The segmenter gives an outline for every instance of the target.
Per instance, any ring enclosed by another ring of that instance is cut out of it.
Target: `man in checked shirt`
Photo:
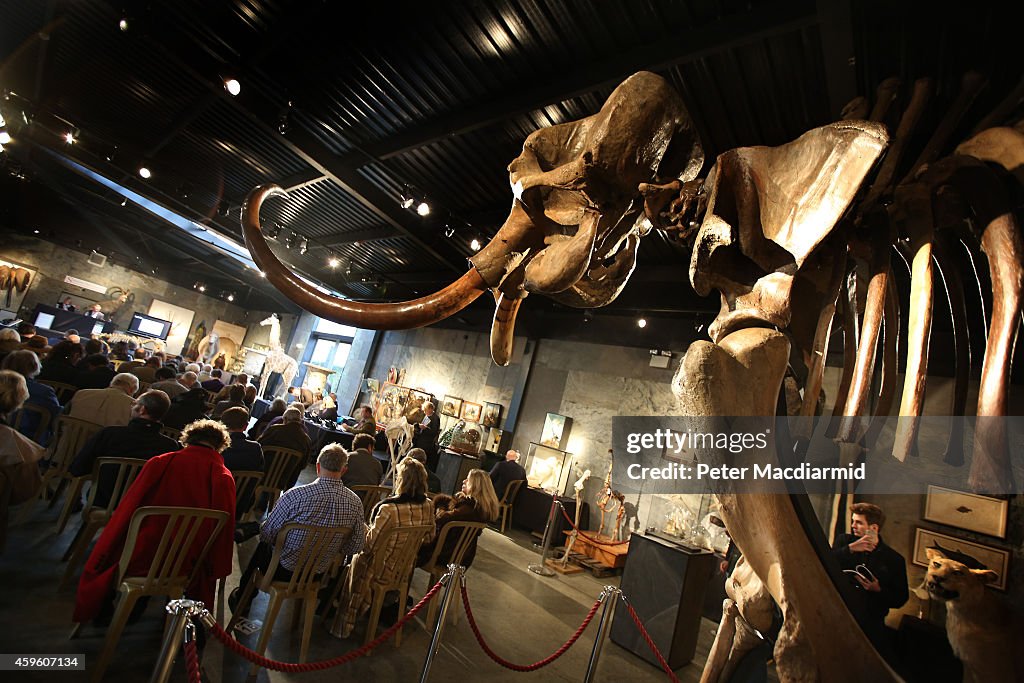
[[[283,493],[263,525],[260,534],[260,542],[241,578],[239,586],[230,595],[228,601],[233,612],[247,613],[248,605],[237,605],[242,592],[257,570],[266,571],[272,556],[277,534],[285,524],[292,522],[322,526],[350,526],[354,530],[343,547],[329,547],[321,559],[318,569],[320,573],[326,571],[336,554],[352,555],[363,549],[366,533],[362,504],[358,496],[344,485],[341,478],[347,470],[348,455],[341,445],[336,443],[324,446],[317,460],[317,479],[309,484],[295,487]],[[290,580],[303,534],[293,532],[287,537],[274,581]]]

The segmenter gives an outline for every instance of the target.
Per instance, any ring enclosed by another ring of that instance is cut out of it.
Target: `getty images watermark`
[[[715,492],[726,493],[832,493],[840,487],[865,493],[926,493],[930,485],[966,490],[979,425],[971,418],[925,418],[915,421],[918,447],[913,457],[902,463],[892,456],[894,435],[899,418],[855,424],[843,443],[834,437],[838,425],[826,418],[710,417],[617,417],[613,419],[613,487],[622,492],[667,494]],[[993,429],[1003,435],[1018,488],[1024,481],[1024,465],[1019,454],[1024,453],[1022,418],[988,418],[983,428],[990,437]]]

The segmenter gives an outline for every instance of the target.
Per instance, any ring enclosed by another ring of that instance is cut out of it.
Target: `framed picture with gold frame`
[[[446,395],[443,400],[441,406],[440,413],[444,415],[457,418],[460,416],[463,402],[461,398]]]
[[[500,423],[503,406],[497,403],[485,402],[483,411],[481,424],[485,427],[490,428],[497,428]]]
[[[466,422],[479,423],[480,421],[483,405],[466,401],[462,405],[461,419],[465,420]]]

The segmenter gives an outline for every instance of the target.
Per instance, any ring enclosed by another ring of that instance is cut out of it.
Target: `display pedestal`
[[[612,546],[598,544],[581,534],[577,536],[572,551],[580,553],[610,568],[619,569],[625,566],[630,543]],[[614,542],[607,536],[588,534],[593,538],[605,543]],[[567,541],[571,531],[566,531]]]
[[[335,370],[310,363],[305,362],[301,365],[307,366],[307,370],[302,387],[308,389],[315,395],[319,392],[322,392],[326,386],[329,375],[334,374]]]
[[[454,452],[445,449],[440,452],[438,465],[436,473],[440,481],[441,488],[440,492],[452,495],[457,491],[470,471],[481,467],[481,462],[479,458]]]
[[[620,586],[670,667],[675,669],[691,661],[695,653],[701,620],[704,592],[715,560],[711,551],[692,549],[635,532],[630,538],[629,551]],[[656,666],[660,666],[626,610],[617,610],[611,629],[611,640]]]

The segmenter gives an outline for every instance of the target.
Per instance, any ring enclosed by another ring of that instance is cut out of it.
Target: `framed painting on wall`
[[[0,259],[0,309],[16,313],[20,307],[30,286],[35,282],[37,275],[37,270],[15,262]]]
[[[181,354],[184,350],[184,346],[195,315],[193,310],[181,307],[155,298],[150,305],[148,313],[152,316],[172,322],[165,344],[168,352],[174,354]]]
[[[485,402],[482,418],[482,426],[489,428],[495,428],[499,426],[503,407],[501,404]]]
[[[998,580],[988,585],[1005,592],[1007,585],[1007,576],[1010,555],[1009,551],[979,544],[918,527],[916,530],[912,562],[918,566],[928,567],[928,560],[926,551],[929,547],[938,550],[948,557],[976,569],[990,569],[998,574]]]
[[[1007,529],[1008,501],[931,485],[927,491],[924,519],[946,525],[1005,539]]]
[[[462,404],[461,418],[467,422],[476,423],[480,422],[482,411],[482,405],[466,401]]]
[[[378,396],[378,402],[375,411],[375,420],[379,423],[384,424],[388,424],[396,418],[403,414],[408,398],[409,392],[408,388],[393,384],[384,384]]]
[[[462,398],[446,395],[443,399],[440,412],[441,414],[457,418],[460,417],[462,405]]]
[[[561,450],[565,449],[571,429],[572,419],[566,416],[547,412],[540,441],[541,445]]]

